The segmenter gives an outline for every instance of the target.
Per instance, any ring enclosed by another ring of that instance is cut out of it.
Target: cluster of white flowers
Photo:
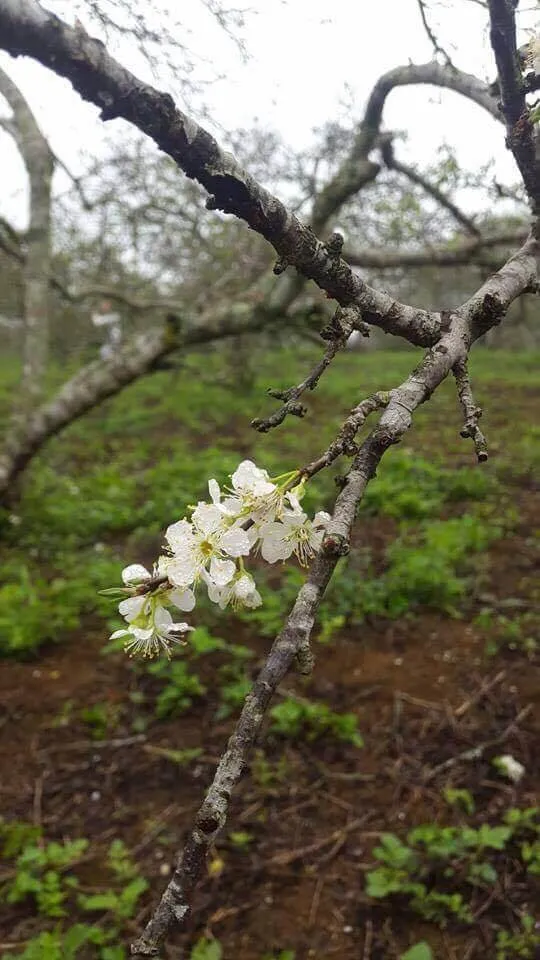
[[[171,643],[183,643],[182,635],[194,628],[183,622],[175,623],[167,607],[172,606],[184,612],[191,611],[196,605],[195,591],[201,585],[205,586],[210,600],[222,608],[256,608],[262,601],[253,578],[245,569],[245,557],[256,551],[269,563],[286,560],[295,554],[302,565],[306,565],[320,549],[330,515],[319,511],[311,521],[300,505],[304,487],[303,481],[294,486],[298,474],[294,472],[271,479],[266,471],[245,459],[231,476],[231,487],[223,492],[214,478],[209,481],[210,502],[200,502],[191,511],[191,516],[169,526],[166,532],[166,553],[159,558],[152,573],[137,563],[124,568],[122,576],[125,586],[120,593],[126,597],[119,603],[119,611],[127,622],[126,628],[113,633],[111,639],[125,637],[125,649],[132,655],[154,656],[162,650],[169,656]]]

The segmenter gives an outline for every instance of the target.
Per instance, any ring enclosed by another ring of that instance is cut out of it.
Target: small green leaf
[[[433,954],[431,949],[425,941],[423,941],[416,944],[412,947],[404,954],[401,956],[400,960],[433,960]]]

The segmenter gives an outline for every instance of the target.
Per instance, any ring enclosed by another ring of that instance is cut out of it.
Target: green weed
[[[270,710],[270,732],[276,735],[295,739],[303,737],[310,741],[316,740],[325,736],[331,736],[338,740],[349,743],[356,747],[363,747],[363,740],[357,729],[357,719],[355,715],[350,713],[335,713],[326,704],[288,698]]]
[[[111,885],[90,894],[82,892],[76,870],[81,859],[90,857],[89,843],[86,839],[66,840],[62,843],[43,840],[40,830],[22,822],[0,823],[0,836],[3,846],[3,856],[14,861],[13,873],[0,889],[0,902],[17,903],[29,899],[33,900],[39,914],[45,918],[60,920],[53,929],[44,931],[27,943],[17,960],[74,960],[82,948],[95,948],[91,955],[98,960],[125,960],[125,949],[117,944],[125,924],[134,914],[141,896],[148,887],[147,881],[139,875],[138,869],[122,841],[114,840],[108,849],[105,864],[111,878]],[[99,914],[100,925],[81,923],[64,926],[62,919],[73,915],[76,909],[84,913]],[[7,954],[8,960],[15,960],[14,954]]]
[[[382,833],[380,843],[373,851],[379,865],[366,875],[366,893],[377,900],[400,895],[407,899],[412,910],[424,918],[444,927],[451,918],[467,924],[474,921],[464,890],[490,886],[497,881],[496,855],[511,850],[512,855],[518,854],[524,866],[532,873],[536,869],[537,855],[534,849],[539,829],[537,807],[522,811],[513,809],[505,814],[503,822],[492,826],[483,823],[478,829],[467,826],[442,826],[432,823],[424,824],[410,830],[404,842],[394,834]]]

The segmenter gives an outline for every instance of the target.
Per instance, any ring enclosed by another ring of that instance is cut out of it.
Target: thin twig
[[[423,783],[426,784],[443,772],[461,763],[459,762],[480,759],[487,749],[500,745],[507,740],[521,722],[533,710],[533,705],[529,704],[519,712],[517,716],[508,726],[499,737],[486,741],[464,751],[448,759],[425,773],[423,779]]]
[[[36,827],[41,827],[42,821],[42,804],[43,788],[44,776],[42,775],[36,779],[34,788],[33,809],[33,825]]]
[[[464,425],[459,434],[464,438],[472,438],[478,462],[484,462],[488,459],[487,444],[486,438],[478,426],[478,422],[482,414],[482,408],[476,405],[473,397],[468,370],[468,365],[466,361],[460,361],[455,366],[453,371],[456,382],[459,398],[464,414]]]
[[[454,710],[454,716],[457,718],[461,718],[487,694],[491,690],[497,685],[503,681],[506,676],[506,671],[502,670],[489,680],[484,682],[476,693]]]
[[[324,884],[324,877],[320,876],[316,880],[314,892],[308,917],[307,924],[308,930],[314,926],[316,918],[321,895]]]
[[[355,819],[341,828],[334,830],[329,836],[308,845],[293,850],[289,850],[276,855],[266,862],[266,866],[287,866],[297,860],[302,859],[315,853],[327,846],[345,838],[349,834],[357,830],[366,823],[370,815],[364,815],[363,817]]]
[[[323,356],[315,365],[304,380],[298,384],[286,390],[280,390],[271,388],[267,391],[269,395],[285,402],[276,412],[266,419],[253,419],[250,425],[260,432],[266,432],[282,423],[288,414],[303,418],[307,412],[307,408],[298,402],[306,390],[315,390],[322,375],[338,353],[346,344],[354,329],[358,329],[362,323],[360,310],[352,308],[338,308],[330,324],[321,332],[321,336],[329,341],[328,346]],[[367,324],[363,324],[368,329]]]
[[[364,942],[363,949],[362,960],[370,960],[371,956],[371,950],[373,938],[373,924],[371,920],[366,920]]]
[[[343,424],[341,429],[335,440],[330,444],[326,451],[315,460],[303,467],[299,472],[301,476],[308,478],[312,477],[322,469],[329,466],[335,459],[344,454],[354,456],[358,451],[358,446],[355,441],[356,435],[369,415],[377,410],[388,406],[390,399],[390,393],[377,392],[364,400],[356,407],[352,411]]]
[[[442,207],[448,210],[457,222],[472,236],[481,241],[482,233],[471,218],[464,213],[439,187],[431,182],[412,167],[397,160],[394,155],[392,138],[388,136],[383,139],[381,145],[383,159],[387,167],[401,173],[414,183],[418,185]]]
[[[426,11],[426,3],[422,0],[417,0],[420,14],[425,31],[434,49],[435,53],[441,54],[444,59],[447,66],[452,68],[453,66],[451,59],[445,50],[440,45],[428,21]]]

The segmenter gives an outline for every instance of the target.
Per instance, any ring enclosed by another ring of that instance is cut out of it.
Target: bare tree
[[[0,473],[6,469],[12,451],[17,448],[29,416],[40,398],[47,361],[49,325],[48,307],[51,252],[51,190],[55,161],[46,139],[43,135],[25,98],[7,74],[0,67],[0,93],[11,107],[12,117],[0,119],[0,124],[14,139],[24,163],[29,182],[30,208],[29,224],[25,244],[23,288],[23,313],[22,322],[24,329],[23,374],[6,437],[4,453],[0,458]],[[8,243],[16,253],[20,253],[20,244],[14,231],[7,230]]]
[[[313,667],[310,639],[315,614],[339,558],[347,552],[356,509],[386,450],[404,438],[418,406],[428,400],[450,373],[454,376],[463,413],[462,436],[471,439],[479,461],[487,458],[487,444],[478,424],[481,412],[475,402],[467,372],[470,346],[504,319],[512,302],[528,292],[538,292],[540,257],[540,148],[526,95],[527,89],[516,44],[515,3],[508,0],[488,0],[492,45],[497,66],[501,108],[483,83],[447,64],[408,65],[383,76],[375,85],[348,157],[315,200],[310,227],[253,178],[205,129],[176,107],[171,97],[139,81],[79,26],[71,28],[32,0],[0,0],[1,44],[11,55],[29,55],[68,79],[80,95],[99,106],[103,120],[122,116],[146,134],[208,192],[207,208],[232,214],[266,239],[277,254],[273,272],[279,275],[293,267],[257,306],[248,296],[244,304],[230,306],[205,329],[189,326],[171,336],[172,348],[211,335],[223,335],[263,323],[275,326],[309,279],[338,306],[322,332],[329,345],[319,363],[298,385],[279,393],[282,405],[275,414],[254,423],[259,431],[274,428],[289,414],[302,415],[300,399],[314,385],[354,329],[366,334],[373,325],[426,349],[423,359],[400,385],[367,398],[352,398],[356,404],[333,442],[310,463],[299,467],[299,476],[309,477],[344,455],[351,457],[322,547],[248,697],[171,878],[144,932],[132,946],[132,956],[159,956],[160,946],[174,927],[183,926],[189,916],[193,890],[204,869],[206,854],[226,822],[231,794],[242,773],[273,693],[291,666],[308,673]],[[457,91],[504,121],[507,141],[521,174],[531,210],[531,231],[513,255],[458,308],[438,311],[410,306],[365,283],[342,256],[342,238],[336,232],[325,240],[317,238],[343,203],[378,175],[380,164],[370,158],[379,143],[384,102],[394,86],[419,83],[437,84]],[[113,393],[116,378],[132,379],[149,356],[154,360],[169,348],[166,334],[147,334],[119,364],[84,374],[49,411],[49,423],[65,421],[70,403],[73,411],[93,396]],[[380,411],[379,420],[362,443],[357,435],[369,415]]]

